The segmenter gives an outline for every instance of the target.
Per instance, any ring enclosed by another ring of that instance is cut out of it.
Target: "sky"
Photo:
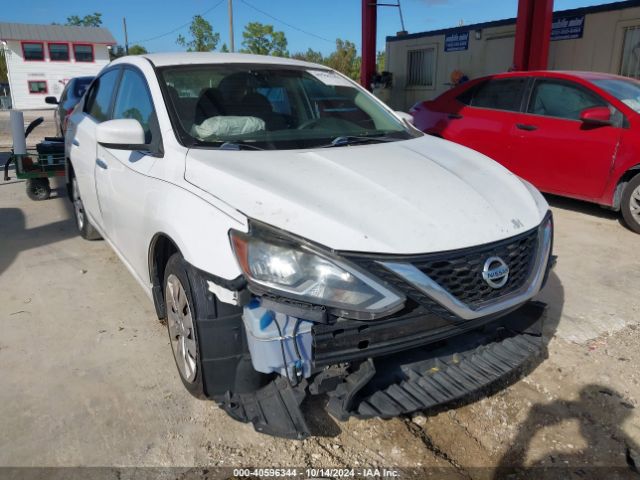
[[[27,23],[64,23],[69,15],[83,16],[95,12],[103,13],[103,26],[109,29],[119,43],[124,44],[122,18],[126,16],[130,45],[140,43],[151,52],[183,50],[174,42],[179,34],[187,34],[189,21],[195,14],[202,14],[221,35],[221,41],[228,44],[229,34],[227,10],[228,0],[24,0],[11,2],[11,8],[3,10],[0,21]],[[243,26],[252,21],[273,24],[276,29],[285,32],[291,53],[302,51],[312,48],[326,54],[333,50],[336,38],[351,40],[360,48],[360,28],[361,0],[233,0],[236,50],[241,47]],[[457,26],[461,21],[467,24],[516,17],[518,0],[401,0],[406,30],[412,33]],[[398,8],[379,7],[377,48],[384,51],[385,37],[401,30]],[[599,0],[554,0],[554,11],[613,2]],[[378,3],[395,3],[395,0],[382,0]]]

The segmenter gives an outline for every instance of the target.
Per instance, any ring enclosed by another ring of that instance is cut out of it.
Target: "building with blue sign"
[[[431,99],[445,91],[461,78],[473,78],[509,70],[513,62],[516,18],[507,19],[440,30],[386,37],[386,67],[393,75],[393,85],[388,93],[389,103],[396,109],[407,110],[416,102]],[[555,70],[586,70],[607,72],[640,78],[640,0],[629,0],[614,3],[554,12],[549,57],[549,68]]]

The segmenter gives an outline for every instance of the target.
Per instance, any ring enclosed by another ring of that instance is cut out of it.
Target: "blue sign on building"
[[[450,33],[445,35],[444,50],[446,52],[450,52],[467,50],[469,43],[469,37],[470,31],[464,32]]]
[[[584,29],[585,15],[579,15],[581,16],[559,18],[555,19],[552,24],[551,41],[560,40],[575,39],[582,38]]]

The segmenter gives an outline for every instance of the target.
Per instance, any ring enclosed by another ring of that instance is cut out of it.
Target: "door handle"
[[[528,131],[533,131],[537,130],[538,127],[534,125],[526,124],[521,124],[519,123],[515,125],[518,129]]]
[[[75,146],[79,146],[78,147],[80,146],[80,142],[75,138],[72,140],[72,144]]]
[[[463,116],[459,114],[452,113],[448,115],[449,120],[450,119],[462,119],[463,117]]]
[[[102,160],[100,159],[96,159],[96,165],[101,168],[105,170],[108,169],[108,165]]]

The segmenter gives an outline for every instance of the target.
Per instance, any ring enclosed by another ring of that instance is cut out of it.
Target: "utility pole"
[[[123,18],[124,35],[125,41],[125,54],[128,55],[129,53],[128,37],[127,30],[126,19],[124,16]]]
[[[235,52],[234,41],[233,18],[233,0],[228,0],[228,8],[229,24],[230,46],[230,52]]]

